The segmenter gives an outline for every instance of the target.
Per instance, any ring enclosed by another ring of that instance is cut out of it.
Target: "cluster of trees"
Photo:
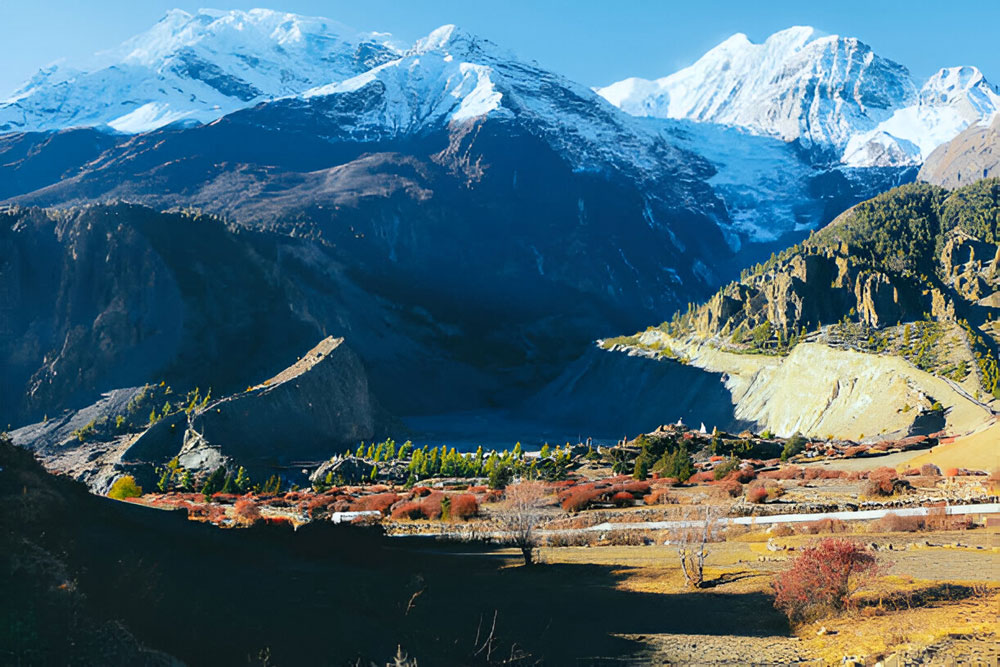
[[[282,479],[276,475],[272,475],[263,483],[255,483],[243,466],[239,466],[234,474],[224,466],[219,466],[203,479],[196,479],[190,470],[186,470],[179,462],[178,457],[174,458],[157,471],[160,475],[157,487],[160,492],[201,492],[207,500],[216,493],[246,494],[251,492],[262,494],[276,494],[282,492]]]
[[[188,414],[198,409],[202,409],[207,405],[211,398],[211,389],[202,397],[198,386],[192,390],[188,391],[184,397],[177,400],[177,404],[172,404],[168,398],[158,412],[154,406],[149,415],[148,424],[152,425],[168,416],[182,411]],[[164,390],[164,395],[171,395],[173,392],[171,387],[166,386]],[[160,386],[164,386],[163,381]]]
[[[996,398],[1000,398],[1000,365],[994,355],[991,347],[980,332],[971,326],[967,319],[958,321],[967,335],[980,371],[980,380],[984,390],[990,393]]]
[[[642,449],[635,460],[633,476],[637,479],[644,480],[650,471],[655,472],[663,477],[676,479],[681,482],[687,481],[694,473],[694,464],[685,442],[672,435],[654,438],[647,435],[640,435],[636,441]]]
[[[572,456],[569,446],[563,448],[544,445],[538,458],[527,459],[519,442],[511,449],[485,451],[480,445],[475,452],[460,453],[453,447],[415,447],[409,440],[398,448],[392,438],[380,443],[361,444],[353,455],[377,464],[397,461],[405,465],[408,472],[407,485],[411,486],[421,480],[436,477],[475,478],[486,477],[491,488],[497,489],[505,487],[515,476],[530,480],[555,480],[564,479]]]

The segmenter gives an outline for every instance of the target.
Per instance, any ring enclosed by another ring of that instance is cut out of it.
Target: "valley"
[[[412,41],[282,10],[175,10],[112,50],[43,67],[0,104],[0,664],[413,665],[996,664],[1000,443],[1000,91],[971,63],[917,75],[859,39],[792,25],[757,41],[739,32],[670,75],[587,85],[475,33],[447,23]]]

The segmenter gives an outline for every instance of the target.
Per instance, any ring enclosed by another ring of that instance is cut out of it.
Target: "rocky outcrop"
[[[204,450],[214,450],[243,464],[288,463],[305,459],[325,458],[351,444],[375,437],[378,427],[378,410],[369,391],[366,373],[358,356],[339,338],[327,337],[291,366],[272,378],[242,393],[226,397],[191,415],[188,421],[181,457],[190,467],[204,459],[209,467],[220,461],[219,457],[206,455]]]
[[[949,142],[935,149],[928,157],[918,174],[919,180],[949,188],[955,188],[969,184],[981,179],[1000,176],[1000,114],[996,114],[989,125],[973,125]]]
[[[786,331],[797,331],[804,327],[811,330],[823,324],[835,323],[847,315],[877,328],[923,317],[923,313],[937,309],[948,310],[944,304],[935,308],[935,293],[921,289],[911,281],[859,264],[829,251],[815,251],[797,254],[767,270],[724,288],[709,300],[698,312],[695,322],[697,332],[707,336],[734,332],[741,324],[747,331],[765,322]]]
[[[14,443],[33,450],[50,470],[72,476],[102,495],[119,475],[131,473],[145,490],[153,490],[159,478],[156,469],[176,457],[183,468],[199,475],[223,466],[230,469],[244,465],[255,479],[263,479],[299,461],[325,459],[360,440],[381,436],[392,421],[370,393],[366,373],[359,357],[339,338],[328,337],[276,376],[244,391],[203,405],[188,404],[187,409],[167,387],[141,387],[111,391],[93,405],[12,432]],[[156,414],[172,398],[174,403],[169,414]],[[151,406],[154,414],[147,419]]]
[[[374,464],[353,456],[332,459],[321,464],[309,477],[310,482],[315,486],[324,483],[329,475],[332,484],[350,484],[370,480],[372,472],[375,468]]]

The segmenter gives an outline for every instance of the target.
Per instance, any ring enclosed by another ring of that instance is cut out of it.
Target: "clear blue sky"
[[[224,9],[258,6],[332,18],[360,29],[388,31],[407,43],[446,23],[454,23],[587,85],[602,85],[628,76],[661,77],[696,60],[703,52],[735,32],[744,32],[755,42],[789,25],[811,25],[828,33],[855,36],[872,45],[878,53],[906,65],[917,78],[925,78],[942,66],[977,65],[995,85],[1000,85],[1000,1],[836,0],[827,3],[808,0],[693,0],[679,1],[593,0],[393,0],[261,0],[256,3],[205,0],[194,3],[177,0],[0,0],[0,95],[8,93],[40,67],[60,58],[74,59],[113,46],[154,24],[168,8],[179,7],[192,12],[203,5]]]

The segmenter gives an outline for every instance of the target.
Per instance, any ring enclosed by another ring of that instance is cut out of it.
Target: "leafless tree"
[[[545,518],[544,501],[548,493],[543,482],[522,482],[505,487],[505,498],[499,505],[495,512],[495,516],[507,539],[521,550],[525,565],[531,565],[533,561],[533,554],[536,544],[536,529]]]
[[[687,586],[698,589],[704,585],[704,563],[708,553],[708,544],[717,540],[724,526],[721,519],[726,516],[728,509],[725,505],[712,503],[702,497],[699,502],[682,508],[679,518],[668,531],[671,545],[675,547]]]

